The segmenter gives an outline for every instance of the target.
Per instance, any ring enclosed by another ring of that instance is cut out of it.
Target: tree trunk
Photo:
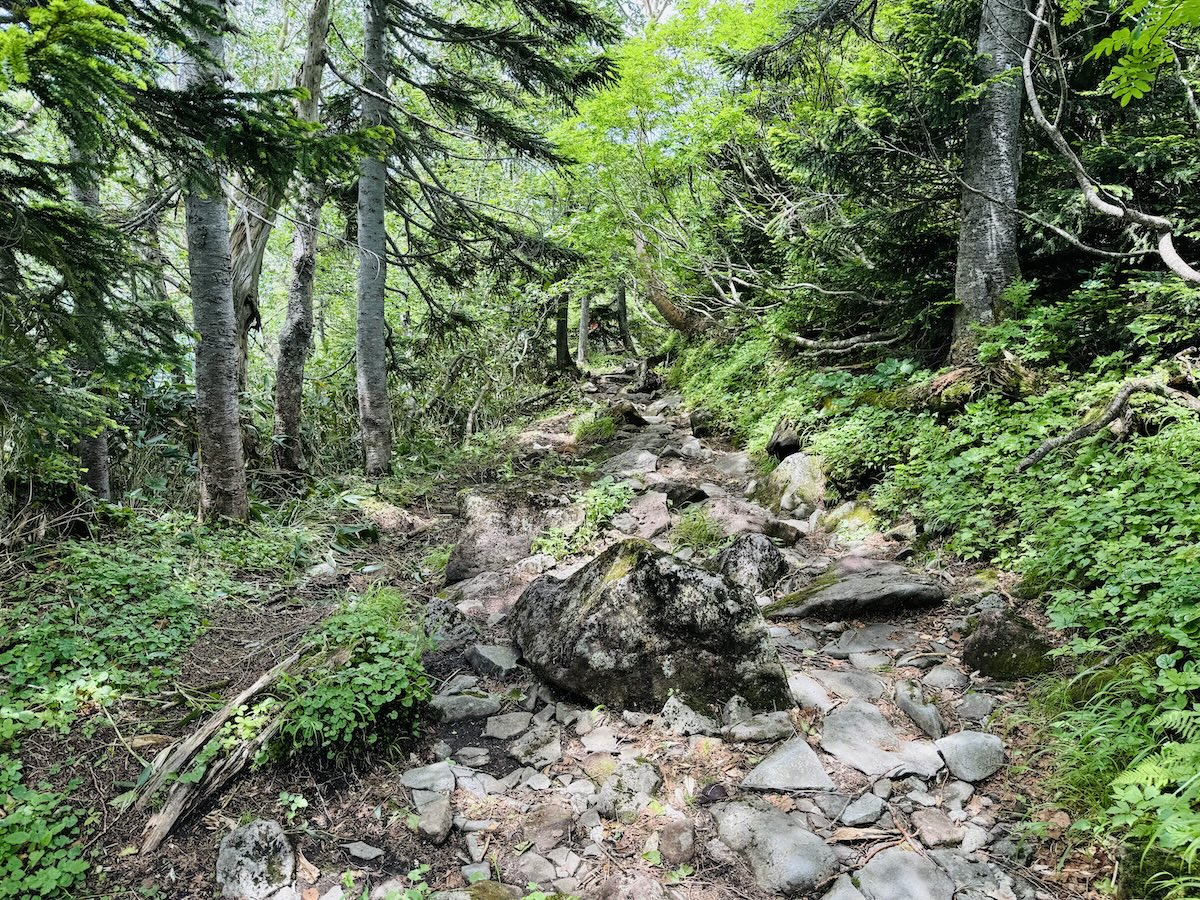
[[[313,329],[313,287],[323,193],[321,186],[308,181],[300,185],[286,318],[280,334],[274,403],[274,457],[278,468],[299,473],[307,468],[301,441],[302,395],[306,361],[310,349]],[[325,49],[331,14],[331,0],[315,0],[309,15],[307,48],[298,83],[306,94],[297,103],[297,116],[304,121],[316,123],[320,120],[321,89],[325,63]]]
[[[569,294],[563,292],[558,299],[556,307],[556,368],[560,371],[571,371],[574,366],[570,349],[569,317]]]
[[[266,249],[284,193],[280,190],[244,183],[240,179],[234,182],[233,197],[237,213],[230,237],[232,262],[232,289],[239,343],[238,374],[239,390],[246,391],[250,337],[252,332],[262,328],[259,300],[259,284]]]
[[[648,299],[670,326],[688,336],[700,330],[698,325],[688,313],[673,302],[668,295],[666,287],[653,268],[653,263],[648,254],[644,235],[639,231],[634,231],[635,250],[645,283]]]
[[[388,393],[385,302],[387,273],[386,252],[385,197],[387,169],[386,159],[369,155],[361,159],[357,218],[358,224],[359,269],[356,346],[357,387],[366,474],[373,477],[389,472],[392,447],[392,415]],[[365,0],[363,84],[368,91],[361,96],[363,127],[369,128],[383,125],[387,119],[386,104],[381,98],[386,96],[386,30],[387,0]]]
[[[81,464],[83,484],[91,490],[94,497],[104,500],[111,500],[111,490],[107,428],[94,435],[84,435],[77,441],[76,452]],[[91,171],[81,152],[72,147],[72,155],[76,163],[80,163],[80,170],[71,182],[70,195],[73,200],[86,210],[90,216],[98,217],[100,213],[100,182],[95,172]]]
[[[188,258],[194,326],[198,336],[195,352],[196,409],[200,443],[200,515],[203,520],[224,517],[245,521],[249,513],[238,403],[238,333],[232,293],[232,268],[227,201],[220,184],[220,171],[211,162],[192,176],[185,202]],[[219,86],[223,79],[225,15],[224,0],[196,0],[207,9],[208,26],[195,28],[193,36],[202,51],[186,61],[184,76],[189,87]]]
[[[1016,211],[1021,149],[1021,118],[1024,90],[1020,76],[1021,52],[1026,45],[1031,25],[1025,3],[1006,0],[984,0],[979,27],[977,77],[981,82],[1006,76],[990,85],[969,115],[965,149],[960,227],[955,284],[956,309],[950,358],[955,365],[974,363],[978,346],[972,327],[993,325],[1001,314],[1001,294],[1020,274],[1017,240],[1018,218]]]
[[[589,318],[590,310],[590,296],[586,293],[581,296],[580,307],[580,317],[578,334],[576,363],[581,369],[586,366],[588,341],[590,322]]]
[[[615,304],[621,341],[625,352],[637,354],[630,330],[627,305],[627,285],[623,279],[618,285],[615,297]]]

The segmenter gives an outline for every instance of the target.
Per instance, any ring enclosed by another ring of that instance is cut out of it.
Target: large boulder
[[[564,581],[547,575],[532,584],[519,599],[510,616],[511,632],[529,666],[545,680],[593,704],[658,713],[673,692],[694,709],[710,708],[740,694],[756,709],[791,708],[792,702],[787,680],[754,599],[721,576],[689,564],[640,540],[617,543]]]
[[[228,900],[299,900],[299,894],[294,883],[296,860],[295,854],[280,824],[270,820],[255,820],[234,830],[222,840],[217,858],[216,879],[222,897]]]
[[[819,617],[834,619],[857,618],[867,614],[924,607],[942,603],[946,595],[944,589],[930,577],[907,572],[902,566],[894,564],[879,564],[860,572],[845,572],[842,567],[835,566],[806,587],[783,598],[768,609],[768,615],[780,618],[796,618]]]
[[[797,427],[789,418],[783,416],[777,424],[765,447],[767,454],[776,459],[782,460],[795,454],[801,449],[801,439]]]
[[[747,533],[739,536],[713,560],[711,566],[713,570],[723,575],[730,581],[756,595],[769,591],[787,571],[787,563],[782,554],[770,539],[763,534]]]
[[[765,891],[790,897],[811,897],[838,874],[840,867],[838,856],[821,838],[806,829],[801,822],[764,801],[749,799],[716,806],[712,809],[720,840],[744,859],[751,869],[759,887]]]
[[[1003,680],[1015,680],[1046,673],[1053,666],[1050,657],[1051,645],[1033,625],[1011,612],[985,611],[980,614],[978,623],[963,645],[963,660],[966,665],[988,677]]]
[[[572,533],[582,521],[582,510],[577,507],[565,506],[558,496],[527,493],[478,490],[466,493],[461,500],[461,514],[465,522],[459,541],[451,553],[445,572],[446,584],[452,584],[488,572],[498,572],[529,556],[534,538],[546,528],[557,527]]]
[[[807,454],[795,453],[786,458],[765,478],[759,491],[759,498],[777,511],[790,514],[792,518],[806,519],[824,503],[826,486],[825,476],[821,459]]]

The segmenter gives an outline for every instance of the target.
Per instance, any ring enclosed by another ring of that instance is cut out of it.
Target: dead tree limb
[[[1021,462],[1015,471],[1019,474],[1037,464],[1052,452],[1060,448],[1087,438],[1124,415],[1131,397],[1138,393],[1150,393],[1173,401],[1200,415],[1200,399],[1192,395],[1161,382],[1150,379],[1134,379],[1123,384],[1108,405],[1098,417],[1064,434],[1047,440]]]
[[[811,354],[842,354],[865,348],[893,345],[901,339],[888,332],[875,332],[851,338],[835,340],[820,340],[785,334],[777,334],[778,339],[798,348],[800,352]]]

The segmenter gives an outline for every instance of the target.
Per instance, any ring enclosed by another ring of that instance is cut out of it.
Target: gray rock
[[[885,688],[883,681],[874,675],[864,672],[854,671],[816,670],[811,674],[834,695],[843,699],[853,699],[876,700],[883,696]]]
[[[955,707],[955,711],[961,718],[971,721],[982,721],[992,714],[996,707],[996,700],[989,695],[976,692],[967,694]]]
[[[749,453],[742,452],[718,454],[711,463],[718,471],[730,478],[745,478],[753,469],[753,464]]]
[[[520,734],[530,726],[533,716],[527,712],[513,712],[488,718],[484,733],[486,737],[502,740],[508,740]]]
[[[230,900],[292,900],[299,896],[294,884],[296,857],[280,823],[268,820],[256,820],[234,830],[221,841],[216,868],[216,881],[221,890],[221,896]]]
[[[452,551],[445,572],[446,584],[453,584],[486,572],[499,572],[510,565],[528,557],[533,539],[545,528],[558,526],[571,531],[582,521],[582,510],[537,503],[535,498],[515,492],[492,488],[471,491],[462,496],[461,513],[464,523],[459,542]]]
[[[466,654],[467,661],[479,674],[487,676],[505,677],[517,670],[519,656],[515,647],[503,645],[490,645],[476,644],[469,649]]]
[[[506,880],[510,880],[523,885],[530,883],[548,887],[556,876],[556,870],[553,864],[543,856],[531,850],[519,856],[506,867]]]
[[[863,572],[844,575],[835,567],[806,588],[788,596],[767,609],[768,615],[781,618],[823,617],[828,618],[857,618],[867,614],[903,609],[914,609],[943,603],[945,596],[944,589],[929,577],[900,571],[895,567],[881,567]],[[881,648],[855,648],[854,652]]]
[[[948,665],[938,665],[929,671],[921,680],[925,686],[938,690],[949,690],[958,691],[965,690],[970,684],[969,678],[955,667]]]
[[[799,453],[794,453],[784,458],[780,463],[762,482],[759,489],[759,497],[777,512],[788,513],[794,518],[805,519],[824,504],[826,484],[821,458]]]
[[[880,670],[889,667],[892,663],[892,658],[886,653],[879,651],[870,651],[866,652],[857,652],[849,654],[849,661],[855,668],[867,670]]]
[[[902,741],[876,707],[862,700],[850,700],[825,716],[821,741],[823,748],[841,762],[871,776],[915,774],[930,778],[942,768],[942,760],[932,743],[924,741]]]
[[[918,641],[918,636],[910,630],[901,626],[881,623],[843,631],[839,637],[824,648],[823,653],[838,659],[848,659],[858,654],[881,652],[895,652],[912,646]]]
[[[596,900],[668,900],[668,895],[662,886],[650,876],[645,874],[632,873],[614,876],[605,881],[596,895]]]
[[[857,874],[856,878],[860,892],[869,900],[955,900],[955,884],[939,866],[917,853],[897,847],[885,850],[874,856]]]
[[[783,556],[770,539],[762,534],[749,533],[738,536],[730,546],[717,555],[711,566],[712,570],[725,576],[728,580],[755,595],[765,593],[775,586],[787,569],[787,564]]]
[[[454,722],[487,717],[498,713],[501,707],[500,701],[491,695],[456,694],[448,696],[440,695],[433,697],[430,701],[431,708],[435,710],[443,722]]]
[[[672,696],[665,704],[660,714],[663,724],[674,734],[685,736],[696,734],[712,736],[718,734],[720,730],[715,720],[694,710],[676,696]]]
[[[736,695],[728,700],[722,709],[722,724],[728,727],[736,725],[749,719],[753,716],[753,711],[749,704],[741,697]]]
[[[725,534],[734,535],[745,533],[766,533],[773,518],[769,511],[755,503],[731,497],[716,497],[706,501],[701,505],[707,515],[714,521]]]
[[[778,460],[782,460],[799,451],[801,446],[801,438],[794,422],[786,416],[781,418],[775,427],[765,447],[767,454]]]
[[[963,643],[963,663],[990,678],[1001,680],[1016,680],[1046,673],[1053,665],[1049,657],[1051,645],[1044,635],[1030,623],[1009,610],[981,612],[975,628]]]
[[[941,738],[945,732],[944,722],[936,706],[926,701],[920,684],[909,679],[896,682],[894,698],[897,705],[924,733],[935,740]]]
[[[629,823],[635,820],[662,784],[662,779],[656,767],[649,763],[627,763],[619,766],[616,771],[605,780],[598,795],[596,806],[597,811],[603,818]]]
[[[659,850],[663,858],[669,865],[676,866],[689,862],[695,857],[695,827],[690,819],[676,819],[668,822],[659,833]]]
[[[341,845],[349,854],[353,858],[362,861],[369,862],[383,856],[384,850],[361,841],[356,841]]]
[[[784,791],[834,788],[833,783],[813,750],[803,738],[797,736],[777,749],[750,772],[742,782],[742,788],[772,791]]]
[[[884,800],[872,793],[865,793],[848,805],[842,813],[841,818],[842,822],[849,826],[862,826],[872,824],[882,815],[886,805]]]
[[[444,761],[425,766],[408,770],[401,775],[401,784],[409,789],[450,793],[455,789],[456,781],[452,768],[448,762]]]
[[[453,822],[453,813],[449,796],[445,794],[422,791],[415,791],[414,800],[419,818],[417,828],[418,833],[436,845],[443,843],[450,832]]]
[[[752,599],[719,576],[683,562],[643,541],[627,541],[614,545],[564,581],[545,575],[524,592],[510,615],[511,629],[526,661],[543,679],[591,702],[622,710],[659,711],[673,692],[694,709],[718,706],[735,694],[745,697],[755,709],[778,709],[792,706],[786,679],[763,619]]]
[[[758,714],[723,729],[722,736],[729,741],[740,742],[771,742],[792,736],[795,732],[789,713],[782,711]]]
[[[535,807],[523,816],[521,820],[524,840],[531,842],[539,852],[546,853],[555,849],[567,839],[574,823],[574,814],[569,807],[556,802],[549,802]]]
[[[950,877],[956,886],[955,900],[991,900],[999,897],[1008,900],[1034,900],[1039,894],[1032,885],[1020,878],[1012,876],[1002,868],[982,862],[960,850],[933,850],[929,855]]]
[[[826,690],[820,683],[810,676],[798,671],[788,671],[788,678],[789,689],[793,698],[798,706],[806,709],[811,708],[826,712],[833,708],[833,701]]]
[[[472,863],[460,867],[460,872],[464,880],[469,884],[488,880],[491,875],[491,866],[487,863]]]
[[[958,826],[954,824],[944,812],[935,808],[923,808],[912,813],[911,821],[922,843],[929,849],[959,845],[963,839],[964,833]]]
[[[811,895],[836,875],[840,866],[837,855],[823,840],[806,829],[795,819],[763,801],[750,800],[721,804],[712,809],[721,841],[745,859],[761,889],[791,897]]]
[[[841,875],[835,882],[832,888],[823,896],[822,900],[865,900],[863,894],[858,891],[849,875]]]
[[[559,761],[562,757],[561,731],[559,726],[552,722],[544,722],[535,726],[508,746],[509,754],[523,764],[536,768],[543,768]]]
[[[994,774],[1003,766],[1005,758],[1003,744],[999,737],[981,732],[965,731],[942,738],[936,742],[936,747],[946,762],[946,766],[956,778],[973,783],[984,780]]]
[[[599,471],[603,474],[611,475],[617,478],[623,478],[656,472],[659,462],[659,457],[648,450],[633,449],[613,457],[601,466]]]

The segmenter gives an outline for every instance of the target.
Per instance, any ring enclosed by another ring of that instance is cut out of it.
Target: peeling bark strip
[[[288,294],[286,318],[280,333],[274,402],[274,456],[277,467],[286,471],[299,472],[308,468],[301,443],[302,397],[305,369],[313,333],[313,289],[323,193],[321,186],[306,180],[299,188],[292,262],[292,275]],[[315,0],[308,21],[308,44],[298,83],[306,94],[297,104],[297,116],[307,122],[318,123],[320,119],[321,87],[324,70],[326,41],[331,19],[331,0]]]
[[[200,440],[200,515],[202,519],[225,517],[244,521],[249,514],[239,413],[238,374],[239,341],[233,301],[228,209],[216,164],[208,163],[203,171],[192,172],[191,186],[185,200],[188,258],[194,326],[199,338],[195,350],[195,375],[197,395],[197,423]],[[187,59],[184,76],[189,87],[216,85],[222,80],[226,15],[224,0],[197,0],[209,10],[207,27],[195,28],[194,39],[207,54]]]
[[[390,472],[392,445],[392,414],[388,393],[385,302],[387,273],[386,253],[385,196],[387,165],[385,159],[368,156],[361,159],[358,207],[359,272],[356,340],[357,388],[366,475],[374,477]],[[386,122],[386,61],[387,0],[366,0],[364,8],[364,37],[362,121],[365,128],[378,127]]]
[[[1037,464],[1053,451],[1090,436],[1123,415],[1130,399],[1136,393],[1150,393],[1175,402],[1195,413],[1200,414],[1200,398],[1160,382],[1147,379],[1136,379],[1127,382],[1121,386],[1111,402],[1097,418],[1063,435],[1047,440],[1020,463],[1016,470],[1019,474]]]
[[[977,51],[979,57],[977,75],[980,82],[991,82],[970,114],[965,148],[960,228],[955,279],[956,308],[950,360],[957,365],[972,361],[976,350],[972,326],[990,326],[997,320],[1002,293],[1020,274],[1017,243],[1018,217],[1016,210],[1021,152],[1021,117],[1024,89],[1020,76],[1021,50],[1027,43],[1030,26],[1025,0],[985,0],[981,12]]]

